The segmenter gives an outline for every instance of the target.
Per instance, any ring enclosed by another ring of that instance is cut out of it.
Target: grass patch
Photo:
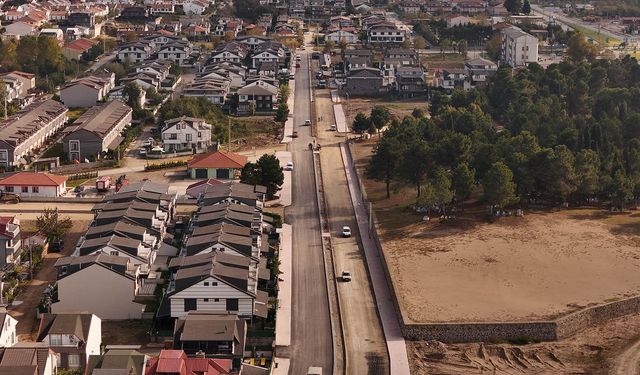
[[[596,32],[578,25],[572,24],[571,27],[580,32],[597,43],[601,46],[606,46],[610,47],[614,46],[618,46],[622,41],[616,38],[607,37],[607,36]]]
[[[88,110],[88,108],[75,108],[71,109],[67,112],[68,122],[71,123],[73,122]]]
[[[102,326],[103,330],[102,339],[104,345],[144,345],[150,343],[150,338],[149,331],[151,327],[151,322],[147,320],[125,320],[123,321],[103,321]]]
[[[53,145],[42,154],[42,158],[60,157],[61,161],[64,157],[64,148],[62,143],[54,143]]]
[[[74,188],[80,185],[82,185],[86,182],[90,180],[91,179],[79,179],[75,180],[68,180],[66,186],[72,188]]]

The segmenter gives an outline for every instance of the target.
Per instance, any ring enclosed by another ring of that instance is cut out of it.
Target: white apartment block
[[[521,67],[538,61],[538,42],[537,38],[527,33],[516,27],[512,27],[503,30],[502,35],[503,33],[501,60],[502,64],[514,67]]]

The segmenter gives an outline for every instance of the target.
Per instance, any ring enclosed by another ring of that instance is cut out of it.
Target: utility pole
[[[229,117],[228,120],[228,152],[231,152],[231,122]]]

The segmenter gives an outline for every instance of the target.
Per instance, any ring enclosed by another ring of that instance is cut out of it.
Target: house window
[[[110,254],[112,256],[119,256],[119,252],[117,251],[111,251]]]
[[[61,346],[62,344],[62,337],[61,335],[57,335],[53,334],[55,335],[50,335],[49,341],[51,346]]]
[[[202,137],[202,133],[200,132],[197,133],[198,138],[201,138]]]
[[[80,358],[79,354],[69,354],[68,357],[68,367],[71,368],[79,368],[80,366]]]
[[[204,298],[204,302],[209,302],[209,299],[208,298]]]
[[[194,310],[197,310],[197,299],[191,298],[188,298],[184,299],[184,311],[186,312]]]
[[[236,298],[232,298],[230,299],[226,299],[226,310],[229,311],[238,311],[238,299]]]
[[[39,193],[39,187],[35,186],[32,187],[32,192],[35,193]]]
[[[216,282],[212,282],[211,284],[212,286],[216,286],[219,284]]]
[[[14,187],[12,186],[6,186],[5,189],[6,192],[14,192]]]
[[[7,240],[6,241],[6,247],[12,247],[13,245],[12,241],[13,240],[9,239]]]
[[[218,302],[221,300],[219,298],[215,298],[214,301],[214,302]]]
[[[23,186],[21,189],[22,193],[28,193],[28,186]]]
[[[209,286],[209,282],[204,282],[204,286]]]
[[[186,140],[187,142],[192,140],[192,134],[187,133],[186,136]]]

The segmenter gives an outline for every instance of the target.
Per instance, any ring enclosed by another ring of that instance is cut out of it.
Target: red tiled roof
[[[30,172],[19,172],[0,180],[0,186],[58,186],[67,181],[67,176],[62,176],[54,175],[46,173]]]
[[[91,47],[97,43],[96,41],[87,39],[78,39],[64,46],[64,48],[70,49],[75,51],[82,52],[89,50]]]
[[[182,350],[161,350],[159,358],[151,358],[147,361],[147,365],[145,371],[145,375],[155,375],[161,373],[168,373],[184,375],[228,375],[232,366],[232,360],[228,359],[196,358],[188,358]]]
[[[247,158],[246,156],[225,152],[217,152],[202,154],[196,156],[188,161],[188,168],[230,168],[241,169],[247,162]]]

